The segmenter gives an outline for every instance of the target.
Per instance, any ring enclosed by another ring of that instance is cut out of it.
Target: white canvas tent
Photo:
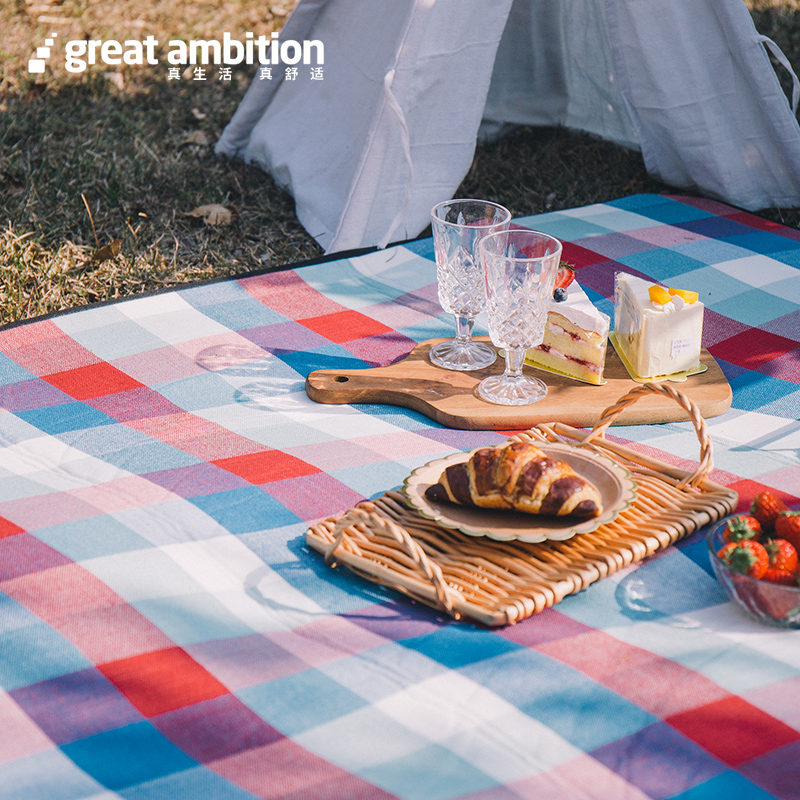
[[[453,196],[471,163],[477,137],[508,124],[565,125],[641,149],[649,173],[674,187],[699,189],[702,193],[748,209],[800,206],[800,130],[794,113],[800,93],[796,77],[790,106],[767,55],[768,47],[791,69],[774,44],[758,33],[743,0],[513,0],[301,0],[280,32],[281,41],[320,40],[325,45],[324,79],[310,80],[301,66],[296,81],[284,80],[282,68],[273,70],[272,81],[256,77],[217,145],[217,153],[259,164],[294,195],[299,220],[329,253],[417,236],[429,222],[430,207]]]

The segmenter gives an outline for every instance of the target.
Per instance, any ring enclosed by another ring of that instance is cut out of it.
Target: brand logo
[[[52,48],[58,33],[52,33],[49,38],[45,39],[45,45],[37,47],[34,58],[29,59],[28,66],[28,71],[35,74],[44,73],[46,62],[50,57]]]
[[[166,62],[170,65],[170,79],[174,78],[178,67],[198,66],[205,67],[212,65],[225,68],[229,76],[232,65],[262,65],[262,77],[271,77],[271,67],[286,66],[286,78],[297,76],[297,64],[312,66],[312,78],[322,79],[321,69],[324,62],[324,44],[318,40],[280,40],[279,33],[255,36],[252,32],[246,32],[244,40],[234,39],[228,32],[224,32],[222,40],[171,40],[167,43]],[[89,65],[103,64],[109,66],[128,65],[132,66],[159,65],[158,40],[152,35],[142,40],[127,40],[123,42],[115,40],[86,39],[67,41],[64,45],[64,67],[69,73],[83,73]],[[43,73],[58,34],[51,34],[43,46],[37,47],[35,54],[28,62],[28,72]],[[269,68],[269,75],[264,74],[264,67]]]

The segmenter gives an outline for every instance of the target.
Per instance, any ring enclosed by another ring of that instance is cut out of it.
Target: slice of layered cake
[[[653,282],[625,273],[617,273],[615,277],[615,328],[612,341],[633,378],[640,380],[701,370],[700,360],[704,307],[695,292],[667,288]]]
[[[604,384],[603,373],[609,332],[610,318],[595,307],[574,278],[572,268],[561,266],[553,299],[549,308],[542,345],[527,351],[526,363],[582,381],[597,385]]]

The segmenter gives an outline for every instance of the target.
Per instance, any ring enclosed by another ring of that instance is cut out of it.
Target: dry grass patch
[[[318,256],[320,248],[296,221],[293,200],[259,169],[217,158],[212,148],[248,86],[252,68],[234,68],[232,81],[221,81],[210,70],[207,81],[169,81],[167,63],[149,67],[90,67],[80,75],[67,73],[55,58],[44,75],[28,75],[27,60],[53,31],[61,41],[85,38],[124,40],[155,36],[163,49],[170,39],[217,38],[224,29],[240,37],[248,30],[259,36],[279,29],[295,0],[265,5],[257,0],[6,0],[0,7],[0,277],[0,324],[74,306],[149,291],[193,280],[224,276]],[[669,190],[647,175],[640,155],[584,134],[555,129],[521,129],[499,142],[478,147],[473,165],[458,192],[504,202],[517,216],[598,202],[637,192]],[[800,51],[798,1],[752,0],[757,27],[777,41],[795,64]],[[800,219],[797,211],[770,210],[765,215],[795,226]],[[211,206],[216,212],[196,211]]]
[[[89,67],[82,75],[69,74],[55,58],[42,77],[27,74],[27,58],[54,31],[63,40],[156,37],[163,47],[169,39],[215,38],[222,29],[260,34],[280,28],[290,4],[274,4],[269,12],[252,0],[236,2],[116,2],[112,0],[45,2],[17,0],[15,7],[0,10],[0,24],[7,33],[0,77],[0,223],[8,227],[0,239],[0,324],[67,307],[148,291],[194,280],[235,274],[316,256],[321,250],[297,222],[292,199],[259,169],[217,158],[212,148],[246,91],[251,69],[234,70],[232,80],[224,81],[209,69],[206,81],[169,81],[167,63],[151,67]],[[114,243],[112,257],[98,261],[92,254]],[[198,207],[221,207],[225,213],[197,213]]]

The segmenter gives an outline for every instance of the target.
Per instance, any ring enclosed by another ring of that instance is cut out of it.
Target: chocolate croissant
[[[601,496],[595,486],[581,477],[566,463],[549,457],[533,443],[514,441],[500,446],[478,449],[468,461],[448,466],[439,478],[439,482],[428,487],[424,495],[433,501],[445,500],[459,504],[501,509],[512,509],[533,514],[558,516],[595,517],[602,513]]]

